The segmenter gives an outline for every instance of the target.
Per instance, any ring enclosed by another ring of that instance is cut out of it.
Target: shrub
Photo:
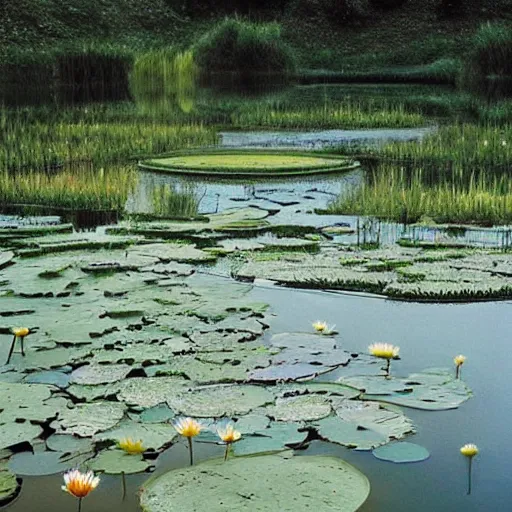
[[[279,24],[275,23],[257,24],[234,19],[225,19],[198,41],[194,48],[196,59],[202,71],[209,73],[221,71],[226,71],[249,75],[256,73],[267,72],[279,74],[291,72],[295,67],[295,61],[292,51],[281,38],[281,32]]]
[[[478,92],[487,93],[491,85],[502,80],[506,80],[512,78],[512,27],[502,24],[496,24],[488,23],[481,26],[473,38],[472,46],[465,64],[462,76],[462,82],[465,86]]]

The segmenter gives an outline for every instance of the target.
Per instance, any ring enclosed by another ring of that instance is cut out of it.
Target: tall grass
[[[106,169],[85,165],[57,172],[10,172],[6,170],[0,171],[0,205],[36,205],[79,210],[110,210],[123,211],[128,197],[135,187],[138,175],[135,166],[113,166]]]
[[[102,122],[95,117],[87,119],[87,109],[84,109],[85,117],[70,122],[63,113],[63,120],[58,116],[45,122],[41,120],[32,118],[31,112],[0,112],[0,169],[19,170],[40,170],[80,162],[90,162],[101,165],[113,162],[124,162],[146,155],[166,152],[177,149],[215,144],[217,138],[214,130],[206,128],[199,124],[171,125],[162,121],[150,122],[142,122],[135,120],[119,122]]]
[[[223,71],[233,72],[246,75],[252,75],[256,73],[289,73],[295,69],[295,59],[291,49],[281,37],[281,30],[278,23],[263,23],[259,24],[243,21],[239,19],[225,19],[202,37],[194,46],[194,52],[198,63],[203,72],[212,73]]]
[[[507,124],[500,126],[489,124],[484,125],[464,124],[455,124],[447,126],[440,127],[438,131],[426,137],[420,142],[394,142],[386,145],[376,151],[377,155],[399,161],[440,163],[450,162],[457,165],[448,168],[459,173],[464,172],[475,166],[487,166],[489,171],[496,170],[508,170],[512,164],[512,124]],[[441,173],[447,167],[440,165],[439,169]]]
[[[162,184],[155,187],[153,191],[153,211],[155,215],[162,217],[170,217],[185,218],[194,217],[198,215],[199,204],[200,200],[193,186],[186,186],[179,189],[175,186],[170,184]]]
[[[328,212],[335,214],[346,214],[369,215],[392,221],[408,223],[416,222],[425,216],[431,218],[437,222],[472,223],[487,225],[506,224],[512,222],[512,181],[507,176],[487,178],[484,169],[479,172],[473,172],[468,176],[468,180],[444,180],[436,184],[426,185],[422,167],[417,168],[412,175],[403,169],[386,163],[377,167],[364,185],[340,196],[329,205]]]
[[[402,105],[388,105],[380,104],[378,108],[369,103],[346,102],[335,104],[326,104],[319,106],[291,107],[265,104],[246,109],[233,113],[231,120],[233,126],[242,128],[259,127],[264,127],[282,129],[360,128],[393,128],[414,127],[426,124],[422,114],[408,112]]]
[[[139,107],[144,111],[150,112],[171,113],[178,108],[188,114],[194,107],[198,74],[198,69],[191,51],[180,52],[173,48],[168,48],[163,50],[153,51],[143,54],[136,59],[130,77],[130,89]]]

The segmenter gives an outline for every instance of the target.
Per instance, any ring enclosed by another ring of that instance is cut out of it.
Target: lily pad
[[[46,444],[49,450],[65,453],[85,453],[93,451],[93,444],[90,439],[82,438],[71,435],[63,434],[55,434],[46,439]]]
[[[406,378],[396,378],[386,379],[373,375],[343,378],[339,379],[339,382],[361,390],[364,394],[364,398],[418,409],[431,410],[443,410],[454,409],[470,398],[471,392],[467,385],[461,380],[455,379],[454,372],[446,369],[429,369],[417,374],[413,374]]]
[[[145,471],[152,466],[151,461],[146,461],[139,455],[132,455],[118,449],[112,449],[110,450],[106,450],[97,455],[89,464],[89,468],[96,472],[103,472],[109,474],[122,474],[120,473],[131,474],[140,473]]]
[[[242,435],[252,433],[266,429],[270,423],[270,419],[266,416],[262,414],[249,414],[240,418],[236,423],[236,428]]]
[[[238,456],[269,452],[280,451],[287,449],[287,445],[296,445],[304,442],[308,436],[308,432],[298,432],[302,425],[298,423],[277,423],[273,422],[269,427],[245,436],[239,441],[233,445],[234,454]]]
[[[10,470],[4,462],[0,462],[0,504],[4,505],[6,503],[14,498],[17,494],[19,490],[20,486],[15,474]]]
[[[147,512],[168,512],[172,510],[201,510],[207,502],[209,512],[223,512],[227,510],[276,510],[277,503],[280,512],[308,512],[321,507],[322,512],[334,511],[339,512],[354,512],[363,504],[369,494],[370,488],[367,478],[355,468],[338,458],[317,456],[293,457],[286,459],[278,455],[267,455],[256,457],[241,457],[233,459],[226,463],[217,459],[208,461],[189,468],[174,470],[146,483],[141,494],[141,507]]]
[[[98,434],[93,438],[97,441],[110,440],[117,442],[124,438],[130,438],[134,440],[141,440],[143,444],[144,448],[158,450],[171,444],[178,434],[173,425],[166,423],[145,424],[136,422],[129,420],[123,420],[114,428]]]
[[[429,451],[422,446],[413,443],[405,442],[397,442],[395,443],[391,443],[374,449],[372,453],[375,457],[379,459],[396,463],[405,463],[420,462],[426,460],[430,455]]]
[[[9,423],[0,425],[0,449],[4,449],[22,442],[30,442],[41,435],[43,429],[39,426],[27,422],[23,423]]]
[[[71,409],[66,409],[59,414],[58,420],[54,421],[51,425],[57,432],[61,432],[75,434],[82,437],[89,437],[99,432],[107,430],[113,427],[123,418],[125,410],[125,405],[113,402],[96,402],[89,404],[79,404]]]
[[[129,405],[147,408],[153,407],[166,402],[168,398],[173,396],[180,392],[191,383],[180,377],[156,377],[154,378],[136,378],[128,379],[122,382],[120,390],[117,396],[119,400]]]
[[[322,419],[330,415],[331,411],[331,403],[326,399],[317,395],[304,395],[296,397],[280,398],[276,400],[276,405],[267,407],[266,414],[278,421],[310,421]]]
[[[69,374],[59,371],[43,371],[39,372],[35,372],[28,375],[24,380],[25,383],[34,384],[44,384],[53,385],[60,388],[64,389],[68,387],[70,378]]]
[[[71,384],[90,385],[104,384],[116,382],[124,379],[132,369],[131,366],[122,364],[116,365],[98,365],[88,365],[80,367],[71,374]]]
[[[92,457],[94,453],[75,455],[71,455],[60,452],[49,451],[40,453],[24,452],[14,454],[9,461],[9,467],[14,473],[24,476],[41,476],[61,473],[71,468],[76,467]]]
[[[273,402],[273,397],[271,393],[265,389],[257,386],[227,385],[226,386],[216,385],[197,389],[168,398],[167,402],[170,408],[181,414],[194,417],[209,417],[236,416],[240,414],[245,414],[258,407]]]
[[[170,420],[175,416],[173,411],[165,404],[161,404],[145,410],[141,413],[139,418],[141,422],[146,423],[161,423],[166,422]]]

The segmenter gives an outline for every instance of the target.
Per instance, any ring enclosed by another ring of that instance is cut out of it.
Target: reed
[[[108,210],[123,211],[129,195],[135,188],[138,175],[134,165],[112,166],[106,169],[88,165],[83,165],[76,167],[56,172],[10,172],[6,170],[0,171],[0,205],[33,205],[80,210]]]
[[[375,216],[382,219],[407,223],[417,222],[423,217],[428,217],[439,223],[472,223],[486,225],[509,224],[512,220],[512,181],[508,176],[494,177],[487,177],[484,169],[471,172],[466,180],[446,179],[431,185],[426,184],[421,166],[412,175],[402,168],[387,164],[383,164],[376,167],[367,181],[360,187],[340,196],[329,205],[328,213],[337,214],[351,214]]]
[[[155,215],[163,217],[187,218],[198,216],[198,211],[200,199],[197,194],[194,187],[191,185],[178,188],[171,184],[162,184],[155,187],[153,191],[153,211]]]

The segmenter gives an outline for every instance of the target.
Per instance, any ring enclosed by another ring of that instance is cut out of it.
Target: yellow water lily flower
[[[233,424],[229,424],[222,428],[217,428],[217,433],[223,442],[228,443],[226,444],[232,443],[237,441],[241,438],[241,434],[239,431],[235,430]]]
[[[316,332],[322,333],[326,331],[328,327],[328,325],[326,322],[317,320],[315,323],[314,321],[312,325]]]
[[[177,432],[183,436],[188,438],[192,438],[200,434],[201,430],[203,430],[203,426],[199,422],[192,418],[188,417],[189,418],[181,418],[174,422],[173,425]]]
[[[475,456],[479,453],[479,449],[476,445],[472,443],[468,443],[461,447],[460,450],[461,454],[467,457],[471,458]]]
[[[62,488],[62,490],[80,499],[85,497],[99,485],[100,478],[94,475],[93,471],[88,471],[87,473],[83,473],[76,469],[68,471],[63,476],[65,484]]]
[[[456,366],[461,366],[466,360],[466,356],[462,355],[459,355],[454,358],[454,362]]]
[[[454,362],[456,366],[456,377],[457,379],[460,378],[460,373],[461,367],[464,363],[466,361],[466,357],[463,355],[458,355],[454,358]]]
[[[369,353],[374,356],[379,358],[386,359],[387,363],[384,369],[386,372],[386,377],[389,377],[390,373],[390,365],[391,359],[397,358],[399,353],[400,348],[391,344],[385,343],[375,343],[368,346]]]
[[[376,357],[387,359],[392,359],[397,357],[399,353],[400,348],[391,344],[385,343],[374,343],[368,347],[370,354]]]
[[[25,327],[17,327],[12,329],[12,332],[15,337],[22,338],[26,337],[30,332],[29,328]]]
[[[140,454],[144,453],[146,451],[141,440],[134,441],[132,438],[123,438],[118,442],[118,447],[127,453],[131,455]]]

